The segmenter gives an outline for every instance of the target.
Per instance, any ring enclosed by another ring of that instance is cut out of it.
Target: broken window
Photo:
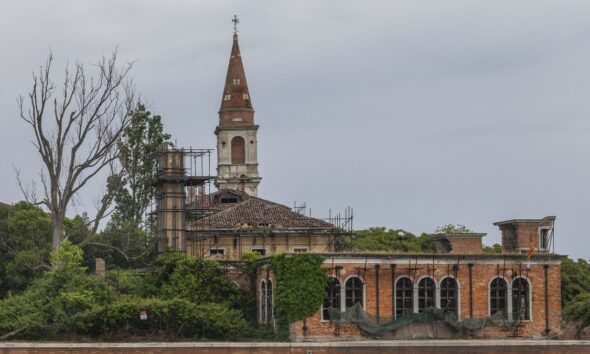
[[[541,251],[549,251],[550,243],[550,239],[551,229],[541,229],[539,233],[540,235],[540,243],[539,247]]]
[[[445,312],[450,312],[454,313],[458,315],[457,307],[458,299],[458,290],[457,281],[453,278],[448,277],[442,280],[440,288],[441,304],[441,309]]]
[[[490,285],[490,316],[495,314],[499,312],[506,314],[507,308],[507,284],[505,280],[498,277],[493,280]]]
[[[209,251],[210,256],[221,256],[225,255],[225,249],[221,248],[211,248]]]
[[[408,313],[413,313],[413,283],[411,279],[406,277],[401,277],[403,278],[398,279],[395,285],[395,297],[396,317],[402,316]]]
[[[356,277],[351,277],[346,281],[345,288],[345,296],[346,308],[353,307],[357,302],[363,307],[363,283],[360,278]]]
[[[330,310],[340,311],[341,303],[341,284],[339,280],[331,276],[326,287],[326,295],[323,302],[322,307],[322,320],[330,320]]]
[[[436,288],[435,283],[433,279],[426,277],[419,281],[418,288],[418,312],[423,312],[427,308],[431,307],[435,307],[435,296]]]
[[[513,311],[512,311],[514,320],[530,320],[529,303],[529,288],[527,280],[524,278],[518,278],[513,282],[512,289],[512,301]]]
[[[258,253],[262,256],[266,255],[266,249],[264,248],[252,248],[252,250],[250,251]]]

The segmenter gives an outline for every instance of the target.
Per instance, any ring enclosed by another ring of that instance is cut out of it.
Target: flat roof
[[[525,223],[540,223],[544,221],[554,221],[556,218],[556,216],[547,216],[541,219],[513,219],[502,221],[496,222],[492,225],[499,226],[508,224]]]

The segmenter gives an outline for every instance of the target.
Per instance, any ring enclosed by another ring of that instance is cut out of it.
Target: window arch
[[[244,164],[245,162],[245,143],[244,139],[240,136],[235,136],[231,141],[231,163],[234,164]]]
[[[345,304],[346,308],[353,307],[357,302],[363,307],[363,283],[360,278],[355,276],[350,278],[346,281],[345,288]]]
[[[530,320],[529,297],[530,292],[528,282],[526,278],[518,278],[513,281],[512,286],[512,303],[513,311],[512,311],[514,320]]]
[[[497,277],[490,282],[490,316],[500,312],[506,314],[507,312],[507,284],[505,279]]]
[[[458,284],[455,278],[447,277],[441,281],[440,288],[440,301],[441,309],[445,312],[449,312],[454,313],[458,316]]]
[[[436,289],[436,285],[433,279],[428,277],[425,277],[419,281],[418,288],[418,312],[423,312],[427,308],[436,306],[435,297]]]
[[[402,277],[397,280],[395,286],[395,309],[396,317],[402,316],[408,313],[413,313],[413,283],[411,279],[407,277]]]
[[[326,286],[326,295],[323,302],[322,307],[322,320],[330,320],[330,310],[335,310],[340,311],[341,307],[341,285],[340,281],[336,278],[330,277]]]

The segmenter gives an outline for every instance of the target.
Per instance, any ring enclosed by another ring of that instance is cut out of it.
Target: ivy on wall
[[[279,333],[285,337],[288,333],[288,325],[296,321],[303,320],[313,315],[320,307],[323,301],[328,277],[325,269],[321,268],[324,259],[319,255],[308,253],[289,255],[279,254],[272,257],[270,263],[272,271],[275,277],[275,287],[274,302],[275,312]]]

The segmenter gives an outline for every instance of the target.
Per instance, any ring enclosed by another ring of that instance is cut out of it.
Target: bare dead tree
[[[50,212],[53,224],[52,246],[53,250],[58,250],[64,237],[63,224],[67,209],[76,196],[90,180],[107,167],[111,167],[117,158],[116,143],[124,129],[130,121],[129,111],[134,105],[135,88],[127,77],[132,67],[131,62],[119,67],[117,61],[116,51],[109,57],[102,57],[95,65],[97,73],[90,75],[81,63],[76,63],[73,70],[66,66],[64,82],[57,95],[55,84],[51,77],[51,69],[53,58],[51,54],[38,73],[33,73],[33,86],[27,98],[19,97],[20,117],[32,127],[34,135],[32,142],[43,161],[43,167],[39,175],[41,194],[34,188],[25,187],[18,171],[17,176],[18,183],[28,202],[45,205]],[[100,221],[107,215],[114,196],[108,187],[99,200],[95,216],[90,222],[88,235],[82,243],[87,242],[96,234]],[[37,195],[43,196],[37,199]]]

